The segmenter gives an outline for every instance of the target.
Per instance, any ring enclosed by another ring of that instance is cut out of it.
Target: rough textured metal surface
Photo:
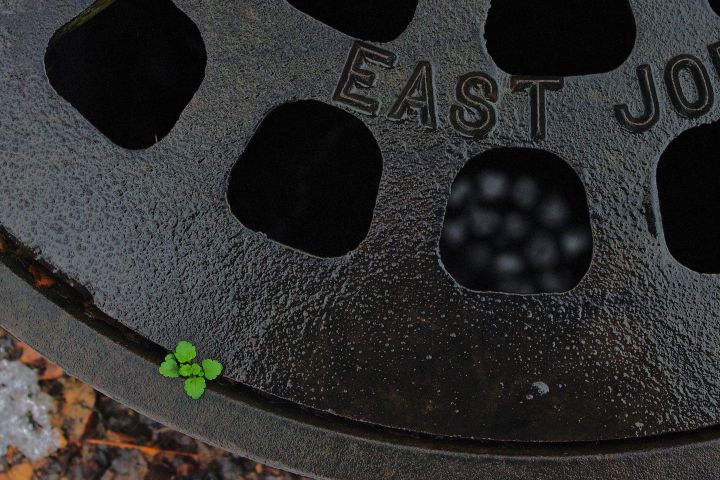
[[[206,392],[202,402],[188,402],[183,392],[172,388],[174,382],[160,377],[152,390],[147,388],[147,378],[155,374],[159,358],[149,358],[125,342],[123,337],[97,324],[88,325],[49,301],[17,277],[4,266],[0,264],[0,323],[43,353],[57,360],[65,370],[146,415],[208,442],[262,462],[320,479],[345,480],[365,479],[410,480],[426,477],[442,480],[491,480],[505,478],[544,480],[584,478],[590,480],[655,480],[715,479],[720,465],[720,446],[717,429],[659,440],[595,443],[583,446],[521,446],[466,443],[449,440],[419,440],[401,436],[389,436],[361,425],[312,416],[265,401],[254,395],[213,386]],[[67,337],[76,340],[68,345]]]
[[[678,54],[693,54],[707,64],[714,87],[720,84],[706,47],[719,39],[720,19],[703,0],[631,1],[638,31],[634,52],[619,69],[605,74],[566,78],[562,90],[548,92],[546,139],[531,140],[528,94],[511,91],[511,77],[498,69],[485,51],[482,32],[489,1],[421,0],[414,20],[399,39],[383,46],[398,56],[398,66],[383,71],[374,93],[388,109],[420,61],[433,65],[439,120],[436,130],[380,116],[359,116],[374,133],[384,156],[384,170],[370,233],[358,249],[339,259],[318,259],[283,247],[243,227],[232,215],[226,201],[227,177],[261,119],[277,105],[299,98],[330,102],[354,41],[277,0],[220,1],[176,0],[176,4],[199,26],[209,55],[205,80],[170,134],[149,150],[131,152],[113,145],[52,90],[44,74],[43,53],[53,33],[90,3],[77,0],[0,0],[0,225],[45,260],[88,289],[101,310],[151,341],[170,349],[179,339],[191,339],[203,353],[223,360],[228,377],[273,395],[342,417],[419,432],[478,439],[529,441],[573,441],[629,438],[704,428],[719,423],[720,278],[688,271],[671,257],[662,238],[654,181],[655,164],[666,145],[686,129],[718,118],[718,105],[698,120],[679,117],[662,87],[662,70]],[[497,146],[537,147],[553,152],[575,167],[587,190],[594,240],[594,260],[579,287],[563,295],[520,296],[472,292],[459,287],[442,267],[437,250],[444,208],[454,176],[470,157]],[[460,137],[447,120],[458,77],[470,71],[484,71],[499,82],[498,123],[483,141]],[[642,135],[628,132],[616,121],[612,105],[628,103],[633,112],[642,111],[636,67],[648,63],[657,80],[661,114],[656,126]],[[537,381],[550,386],[546,395],[537,396]],[[83,340],[67,337],[67,346]]]

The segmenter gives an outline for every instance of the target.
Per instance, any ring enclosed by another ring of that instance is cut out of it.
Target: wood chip
[[[94,410],[96,399],[96,392],[89,386],[73,378],[64,378],[60,380],[64,387],[63,392],[64,402],[61,409],[61,414],[63,418],[62,426],[68,440],[74,443],[78,443],[82,440]]]

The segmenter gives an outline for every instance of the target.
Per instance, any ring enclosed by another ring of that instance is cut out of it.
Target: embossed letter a
[[[416,68],[397,101],[391,109],[388,116],[391,120],[403,120],[407,118],[410,113],[418,113],[421,124],[432,129],[437,129],[437,120],[433,73],[432,65],[427,62],[420,62]]]

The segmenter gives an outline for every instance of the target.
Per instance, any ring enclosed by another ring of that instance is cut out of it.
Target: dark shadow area
[[[506,72],[517,75],[572,76],[608,72],[620,66],[630,54],[635,43],[636,31],[633,13],[627,0],[608,0],[598,1],[576,0],[547,0],[539,1],[517,0],[492,0],[485,29],[485,36],[488,51],[498,66]]]
[[[671,143],[662,155],[657,170],[657,183],[664,236],[670,253],[682,264],[695,271],[703,273],[720,273],[720,163],[717,156],[720,151],[720,123],[716,122],[712,124],[693,128],[683,133]]]
[[[417,6],[418,0],[371,0],[347,2],[328,0],[287,0],[294,7],[337,30],[342,32],[352,37],[368,41],[387,42],[394,40],[404,31],[413,19]]]
[[[720,15],[720,0],[709,0],[709,3],[713,10],[719,15]]]
[[[468,162],[456,178],[451,191],[442,232],[440,251],[443,265],[459,284],[473,290],[524,294],[565,292],[577,285],[588,270],[592,254],[592,240],[586,196],[583,186],[573,169],[558,157],[545,151],[532,149],[493,149]]]
[[[279,106],[266,117],[232,171],[229,185],[228,200],[233,213],[246,227],[265,234],[272,240],[320,257],[334,257],[343,255],[356,248],[367,234],[372,218],[382,172],[382,156],[378,145],[369,129],[356,117],[335,107],[316,101],[300,101]]]
[[[207,57],[203,40],[197,26],[169,0],[100,0],[59,30],[51,39],[45,57],[46,71],[52,87],[101,132],[119,146],[130,149],[143,149],[152,146],[169,133],[203,81]]]

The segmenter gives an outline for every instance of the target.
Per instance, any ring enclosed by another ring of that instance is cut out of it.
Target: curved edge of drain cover
[[[0,326],[57,362],[67,372],[144,415],[208,443],[260,462],[316,478],[336,480],[387,479],[409,480],[424,477],[439,479],[492,479],[504,477],[560,480],[583,478],[589,480],[609,478],[635,480],[662,478],[670,480],[715,478],[713,472],[720,470],[720,429],[716,428],[647,440],[632,440],[571,445],[527,445],[503,443],[495,444],[434,439],[420,439],[332,418],[319,417],[299,409],[273,403],[248,393],[225,387],[211,387],[200,401],[188,401],[181,388],[166,388],[172,381],[158,376],[156,361],[145,357],[110,326],[95,328],[54,303],[13,273],[7,266],[0,264]]]

